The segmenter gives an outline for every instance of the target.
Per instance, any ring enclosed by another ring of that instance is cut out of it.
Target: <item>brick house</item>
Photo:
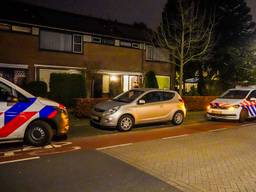
[[[1,2],[0,11],[0,75],[20,85],[25,81],[41,80],[49,84],[49,78],[51,73],[79,73],[86,76],[87,88],[88,97],[99,97],[103,95],[108,95],[113,96],[120,92],[142,85],[144,74],[151,69],[155,72],[161,88],[173,88],[173,84],[175,77],[175,67],[171,65],[169,55],[166,50],[152,46],[151,41],[151,31],[148,29],[135,27],[135,26],[107,20],[54,10],[16,2]]]

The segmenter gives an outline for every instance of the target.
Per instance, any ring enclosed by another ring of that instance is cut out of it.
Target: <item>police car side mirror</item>
[[[256,98],[250,98],[250,102],[251,101],[255,102],[256,100]]]
[[[13,96],[8,96],[7,101],[7,102],[12,103],[17,103],[19,101],[17,97]]]

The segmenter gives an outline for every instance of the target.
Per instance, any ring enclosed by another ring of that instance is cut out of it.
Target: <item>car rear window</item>
[[[163,92],[162,95],[162,99],[163,101],[167,101],[173,99],[175,95],[175,93],[169,92]]]

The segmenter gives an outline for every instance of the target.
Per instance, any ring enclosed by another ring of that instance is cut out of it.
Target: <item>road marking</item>
[[[184,137],[189,136],[189,134],[184,134],[182,135],[174,136],[162,138],[163,140],[172,139]]]
[[[40,159],[40,157],[38,156],[34,157],[28,158],[13,160],[9,161],[0,162],[0,165],[13,163],[25,161],[33,160]]]
[[[123,144],[110,146],[98,148],[95,149],[99,151],[102,150],[114,148],[128,146],[134,144],[132,143],[126,143],[128,144]]]
[[[244,127],[247,126],[251,126],[256,125],[256,123],[251,123],[250,124],[246,124],[240,125]]]
[[[227,128],[223,128],[219,129],[210,130],[207,132],[215,132],[227,130]]]

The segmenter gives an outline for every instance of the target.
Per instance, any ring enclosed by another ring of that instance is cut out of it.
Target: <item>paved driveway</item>
[[[175,138],[164,139],[153,141],[145,142],[109,149],[102,149],[103,152],[119,159],[178,188],[184,191],[215,191],[256,191],[256,126],[254,125],[214,132],[210,132]]]

